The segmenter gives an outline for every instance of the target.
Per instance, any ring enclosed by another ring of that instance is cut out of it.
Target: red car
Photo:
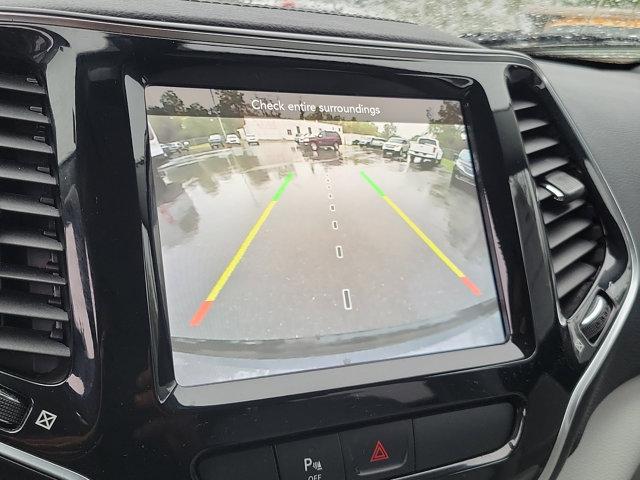
[[[321,131],[315,136],[310,137],[308,141],[308,145],[313,151],[317,151],[320,147],[330,147],[337,151],[338,151],[340,145],[342,145],[342,140],[340,136],[337,132],[331,131]]]

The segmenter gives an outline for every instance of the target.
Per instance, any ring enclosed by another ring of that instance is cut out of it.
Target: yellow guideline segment
[[[197,326],[201,323],[217,297],[242,259],[252,242],[267,219],[276,204],[282,195],[288,184],[293,179],[294,175],[292,172],[286,176],[277,192],[275,194],[247,235],[231,260],[215,284],[190,321],[190,326]]]
[[[389,205],[408,225],[418,236],[456,276],[460,278],[465,277],[465,274],[448,258],[426,234],[389,198],[385,195],[383,198]]]
[[[271,200],[240,246],[232,259],[210,292],[205,301],[208,302],[213,302],[216,298],[243,257],[253,240],[271,212],[277,201]]]
[[[480,296],[482,293],[475,283],[468,278],[439,248],[387,195],[384,192],[363,170],[360,173],[362,177],[393,210],[429,248],[457,277],[470,291],[474,296]]]

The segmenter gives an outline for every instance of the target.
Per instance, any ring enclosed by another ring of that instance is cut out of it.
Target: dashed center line
[[[348,311],[352,310],[352,303],[350,291],[349,289],[343,289],[342,292],[343,303],[344,309]],[[337,259],[342,259],[344,255],[343,248],[340,244],[334,247]],[[325,179],[327,184],[326,186],[327,190],[331,190],[331,180],[328,175]],[[335,219],[332,222],[332,227],[334,230],[338,230],[338,223]],[[336,208],[335,204],[331,203],[329,207],[330,212],[335,212]],[[328,200],[333,200],[333,194],[329,191],[328,196]]]
[[[343,289],[342,291],[343,297],[343,301],[345,310],[352,310],[352,304],[351,297],[349,289]]]

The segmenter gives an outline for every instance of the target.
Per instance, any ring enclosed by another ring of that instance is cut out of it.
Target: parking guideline
[[[205,316],[243,257],[264,223],[267,219],[276,204],[280,199],[286,188],[295,176],[291,171],[285,178],[267,206],[266,207],[243,241],[233,257],[215,284],[190,321],[190,326],[197,326],[201,324]]]
[[[393,202],[373,180],[363,171],[359,172],[362,177],[392,209],[410,228],[431,250],[462,282],[471,292],[474,296],[480,296],[481,292],[474,282],[469,279],[444,253],[402,210],[398,205]]]
[[[364,180],[383,198],[387,197],[386,196],[385,194],[379,186],[363,171],[360,172],[360,173]]]
[[[294,174],[291,172],[287,174],[279,188],[276,192],[272,198],[272,202],[277,202],[280,198],[284,192],[284,191],[290,182],[293,178]]]

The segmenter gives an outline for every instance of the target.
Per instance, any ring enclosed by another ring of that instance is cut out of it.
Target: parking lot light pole
[[[225,140],[227,135],[221,120],[221,116],[219,115],[215,116],[217,117],[220,127],[225,138]],[[216,102],[213,94],[213,90],[211,89],[209,89],[209,90],[213,105],[215,106]]]
[[[220,127],[225,138],[225,140],[227,135],[221,120],[221,118],[222,117],[218,116],[218,121],[220,125]]]

